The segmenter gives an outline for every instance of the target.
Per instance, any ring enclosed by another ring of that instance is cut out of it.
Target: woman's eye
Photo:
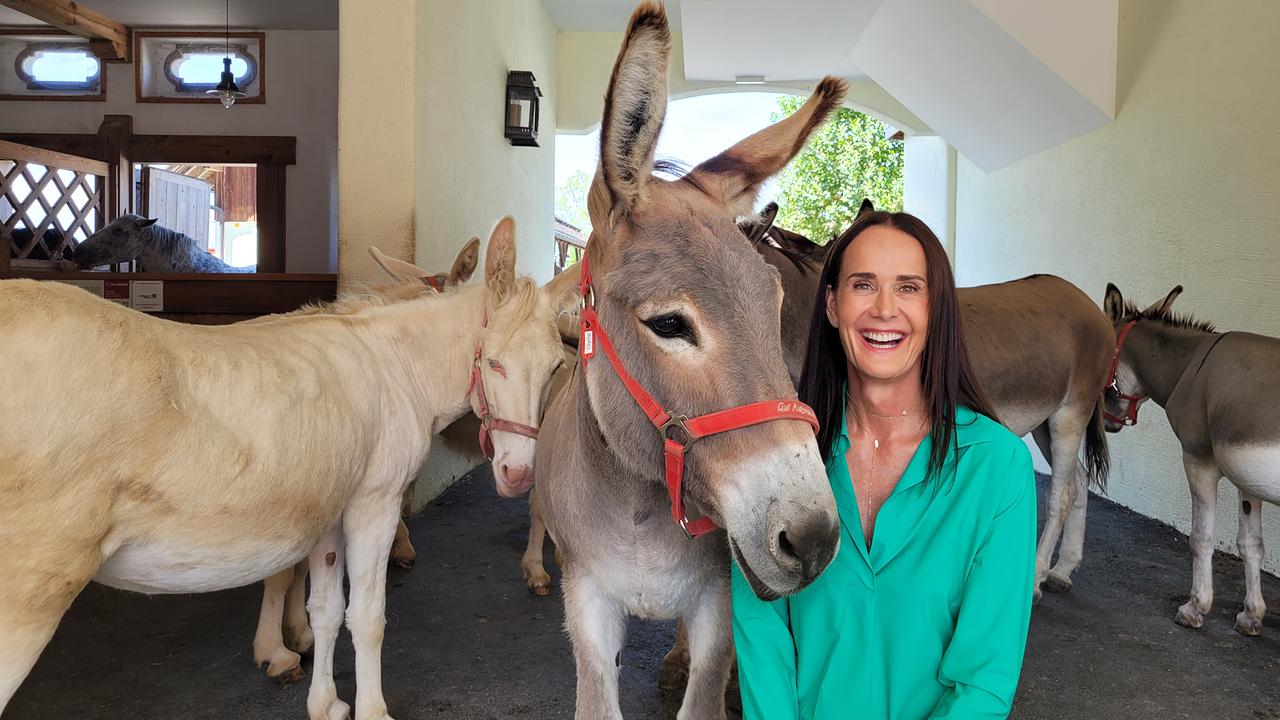
[[[871,283],[864,281],[859,281],[852,284],[852,288],[856,291],[873,291],[874,287]]]
[[[915,294],[920,292],[920,287],[916,285],[912,284],[907,284],[899,287],[899,291],[905,294]]]
[[[669,313],[645,320],[644,324],[653,332],[660,337],[668,339],[681,338],[693,343],[693,332],[682,316],[676,313]]]

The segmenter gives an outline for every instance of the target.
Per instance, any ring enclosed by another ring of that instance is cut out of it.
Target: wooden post
[[[104,225],[124,214],[133,212],[134,203],[133,172],[131,158],[131,142],[133,135],[133,120],[131,116],[123,115],[106,115],[99,129],[98,134],[102,144],[102,159],[108,163],[110,170],[106,183],[104,205]]]
[[[257,272],[262,273],[285,273],[285,199],[287,166],[280,164],[258,164],[257,169],[257,191],[258,253]]]

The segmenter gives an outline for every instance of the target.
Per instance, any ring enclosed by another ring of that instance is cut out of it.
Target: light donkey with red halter
[[[315,643],[315,662],[307,704],[310,720],[347,720],[351,707],[337,698],[332,655],[344,613],[357,655],[355,720],[390,720],[381,685],[386,566],[404,489],[423,464],[435,431],[476,407],[467,390],[476,342],[482,347],[480,369],[495,415],[530,426],[537,423],[551,378],[563,355],[554,322],[558,308],[577,301],[575,288],[542,289],[515,274],[514,224],[509,218],[498,224],[488,250],[484,284],[387,304],[373,302],[353,314],[283,317],[260,323],[207,327],[167,322],[109,303],[70,286],[25,280],[0,281],[0,316],[9,319],[0,362],[30,380],[0,397],[0,413],[24,417],[21,432],[0,426],[0,581],[0,711],[29,671],[75,596],[91,579],[123,589],[152,593],[203,592],[244,585],[310,558],[311,590],[308,606]],[[510,484],[508,470],[532,464],[532,439],[498,431],[497,482]],[[60,383],[40,382],[50,356],[93,360],[57,365],[58,380],[86,389],[72,398],[48,394]],[[343,595],[343,573],[350,577],[350,603]],[[31,432],[51,441],[32,445]]]
[[[266,579],[253,644],[253,658],[256,666],[266,665],[268,677],[283,683],[296,682],[304,678],[300,655],[311,652],[314,640],[306,610],[306,583],[309,561],[305,558],[296,565]],[[387,304],[435,294],[468,282],[478,265],[480,240],[474,237],[459,251],[449,273],[431,273],[411,263],[391,257],[372,247],[369,252],[392,282],[348,293],[334,302],[306,306],[290,313],[267,316],[242,322],[246,324],[269,322],[282,317],[306,315],[351,315],[375,303]],[[411,567],[417,554],[410,541],[407,527],[402,519],[398,522],[390,553],[390,562],[406,569]]]
[[[1243,610],[1236,616],[1235,629],[1248,636],[1260,635],[1266,607],[1261,590],[1261,565],[1264,553],[1261,519],[1262,501],[1280,505],[1280,423],[1277,418],[1280,400],[1280,339],[1246,332],[1217,332],[1211,324],[1171,312],[1171,305],[1182,291],[1181,285],[1145,310],[1125,301],[1119,290],[1109,283],[1103,308],[1116,326],[1117,343],[1108,393],[1108,430],[1115,431],[1137,422],[1138,407],[1148,399],[1163,407],[1182,448],[1183,460],[1192,500],[1192,586],[1189,600],[1179,608],[1174,621],[1190,628],[1200,628],[1213,603],[1212,564],[1217,487],[1223,476],[1236,486],[1240,502],[1237,542],[1245,566],[1246,596]]]
[[[618,677],[626,617],[682,618],[690,630],[691,674],[679,715],[683,719],[724,717],[724,692],[733,655],[729,598],[729,564],[732,556],[757,594],[768,599],[801,590],[825,568],[837,550],[839,531],[834,502],[814,437],[812,411],[798,402],[782,358],[778,312],[782,292],[777,272],[762,260],[734,225],[735,216],[749,213],[760,184],[783,167],[843,98],[844,83],[825,78],[799,112],[698,166],[681,180],[655,179],[652,158],[666,108],[669,29],[662,6],[645,2],[633,14],[610,81],[601,130],[601,161],[588,198],[593,230],[580,273],[585,299],[578,371],[547,412],[538,446],[535,501],[563,560],[563,596],[577,672],[576,718],[619,718]]]

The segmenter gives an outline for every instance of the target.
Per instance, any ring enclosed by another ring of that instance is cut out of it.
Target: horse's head
[[[1139,311],[1134,303],[1126,302],[1119,289],[1113,283],[1108,283],[1104,300],[1104,311],[1113,324],[1117,339],[1115,351],[1104,395],[1104,426],[1107,432],[1119,432],[1125,425],[1136,424],[1138,408],[1149,398],[1149,391],[1137,369],[1136,350],[1133,340],[1136,329],[1141,336],[1141,320],[1157,322],[1170,316],[1170,308],[1183,289],[1181,285],[1177,286],[1164,297],[1144,310]]]
[[[157,219],[145,219],[136,215],[127,214],[119,217],[88,237],[76,247],[72,255],[72,260],[79,269],[85,269],[134,260],[142,254],[144,245],[143,230],[157,223]]]
[[[793,400],[796,396],[782,357],[778,309],[783,296],[778,272],[763,261],[735,225],[735,218],[750,213],[760,185],[784,166],[839,103],[845,84],[831,77],[820,82],[809,101],[792,116],[751,136],[673,181],[654,177],[654,151],[666,112],[669,32],[662,6],[647,1],[634,12],[611,78],[602,121],[600,163],[587,199],[593,231],[587,249],[596,311],[626,370],[670,413],[692,417],[767,400]],[[707,436],[688,446],[684,492],[688,502],[727,530],[734,555],[757,593],[765,598],[794,593],[824,570],[836,551],[839,535],[835,507],[812,430],[804,421],[777,420]],[[659,483],[664,476],[663,439],[601,353],[596,355],[585,371],[588,399],[609,448],[630,471]]]
[[[491,460],[498,493],[508,498],[527,492],[533,481],[535,441],[531,436],[541,421],[547,403],[555,371],[563,364],[564,356],[555,321],[560,311],[576,304],[580,296],[570,273],[563,274],[541,289],[528,278],[515,276],[515,223],[509,216],[498,223],[491,235],[485,257],[486,321],[481,337],[475,382],[471,397],[472,407],[483,423],[482,444],[492,445],[483,449]]]

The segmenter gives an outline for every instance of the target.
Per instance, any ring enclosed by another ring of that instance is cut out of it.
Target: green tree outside
[[[779,192],[777,199],[780,209],[775,222],[780,226],[804,235],[823,245],[846,228],[855,217],[863,198],[870,198],[877,210],[902,211],[904,150],[902,141],[888,140],[884,123],[863,113],[842,107],[809,141],[806,147],[778,177]],[[778,98],[779,110],[772,118],[775,122],[796,111],[806,98],[785,95]]]

